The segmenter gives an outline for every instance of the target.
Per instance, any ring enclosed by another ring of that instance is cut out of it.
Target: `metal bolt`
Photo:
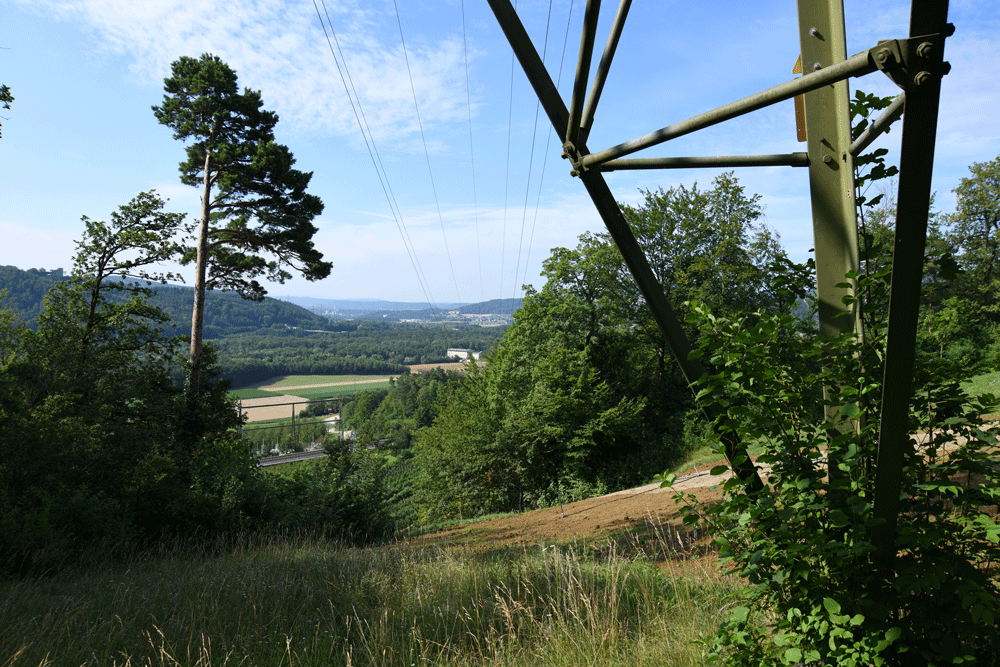
[[[916,50],[918,56],[922,58],[928,58],[933,55],[935,48],[933,43],[929,42],[924,42],[919,44]]]
[[[913,80],[915,85],[919,86],[924,85],[930,83],[933,79],[932,73],[925,71],[919,71],[915,76]]]
[[[824,155],[823,158],[824,163],[831,164],[834,160],[834,158],[830,155]]]
[[[814,62],[813,69],[815,71],[819,71],[821,68],[822,70],[822,65],[818,62],[816,62],[815,64]]]
[[[809,29],[808,34],[814,37],[819,37],[820,34],[817,28],[813,27]]]
[[[890,52],[886,49],[882,49],[876,53],[875,58],[876,62],[880,64],[884,64],[888,62],[890,56]]]

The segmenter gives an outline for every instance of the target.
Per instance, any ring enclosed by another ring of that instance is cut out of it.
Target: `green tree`
[[[199,358],[206,380],[198,393],[184,392],[171,371],[176,361],[176,345],[161,329],[168,316],[149,302],[151,280],[166,280],[170,274],[157,271],[153,265],[170,258],[177,249],[172,238],[183,216],[163,212],[163,202],[152,193],[142,193],[112,214],[110,223],[83,218],[86,230],[77,245],[72,278],[56,282],[47,295],[36,329],[11,328],[6,316],[0,316],[0,538],[0,562],[8,556],[29,564],[40,558],[69,556],[96,542],[121,543],[137,533],[157,534],[169,527],[213,526],[219,517],[215,477],[239,478],[231,464],[217,476],[207,463],[233,447],[224,441],[225,433],[239,424],[239,417],[225,395],[225,386],[212,382],[211,353]],[[249,465],[242,465],[243,476],[253,471]]]
[[[121,334],[120,328],[131,318],[141,318],[163,324],[168,318],[162,310],[148,304],[148,299],[155,293],[147,287],[154,281],[163,284],[170,280],[182,280],[179,275],[150,268],[156,265],[173,260],[184,251],[175,238],[181,227],[184,215],[164,212],[165,202],[152,191],[141,193],[113,213],[111,223],[92,220],[86,216],[81,217],[85,227],[84,237],[77,244],[73,273],[84,285],[88,293],[82,350],[86,350],[102,322],[110,324],[104,328],[118,338]],[[108,292],[118,296],[114,303],[109,300]]]
[[[641,481],[684,452],[686,416],[693,406],[691,393],[670,358],[669,347],[647,311],[616,247],[607,234],[587,233],[574,249],[556,248],[542,266],[546,282],[541,292],[527,286],[523,304],[482,372],[443,397],[434,426],[417,434],[416,457],[421,470],[422,490],[415,496],[427,512],[470,509],[460,503],[479,503],[479,511],[507,510],[577,498]],[[774,234],[758,221],[762,213],[756,196],[749,196],[731,174],[722,174],[708,191],[683,187],[645,192],[645,204],[624,210],[670,300],[680,307],[687,299],[708,298],[720,312],[745,314],[785,307],[769,285],[767,263],[785,257]]]
[[[709,190],[699,190],[697,182],[690,188],[680,185],[667,190],[643,191],[645,201],[638,207],[623,206],[623,212],[633,230],[669,300],[677,308],[691,299],[708,304],[717,313],[753,312],[762,309],[773,309],[778,303],[770,288],[768,264],[784,255],[777,235],[760,221],[763,215],[759,195],[749,195],[731,172],[716,176]],[[631,286],[631,280],[622,283]]]
[[[275,113],[263,110],[260,92],[247,89],[239,93],[236,73],[216,56],[205,54],[199,58],[183,57],[173,63],[171,75],[165,79],[163,104],[152,107],[158,121],[174,130],[174,139],[191,141],[186,148],[186,159],[180,165],[182,183],[201,188],[201,215],[197,224],[196,245],[183,256],[184,263],[195,262],[195,276],[190,355],[193,364],[201,352],[206,291],[214,289],[235,290],[245,298],[260,301],[267,292],[257,279],[262,276],[279,283],[291,277],[290,268],[315,281],[329,275],[332,266],[314,246],[312,239],[317,230],[311,221],[324,210],[319,198],[306,192],[312,174],[293,169],[295,161],[288,148],[275,142],[273,130],[279,119]]]
[[[15,100],[11,93],[9,86],[5,85],[0,85],[0,104],[4,110],[10,109],[10,104]],[[2,133],[0,133],[0,137],[2,137]]]
[[[685,524],[703,522],[714,535],[721,561],[749,582],[749,590],[720,625],[712,651],[729,665],[995,664],[999,651],[994,622],[1000,613],[1000,597],[994,564],[1000,556],[1000,528],[984,509],[996,504],[1000,474],[993,463],[997,437],[982,419],[997,407],[996,396],[967,397],[959,384],[967,375],[961,366],[924,358],[917,366],[910,406],[911,436],[902,473],[903,512],[897,518],[895,571],[888,577],[873,563],[874,535],[885,523],[874,515],[873,491],[877,474],[882,389],[883,369],[884,329],[872,328],[863,340],[852,332],[818,337],[811,323],[780,313],[756,318],[715,316],[700,307],[690,317],[701,329],[696,352],[712,369],[697,383],[702,400],[717,407],[720,430],[736,430],[744,441],[755,441],[761,452],[755,463],[770,466],[767,490],[751,497],[735,477],[725,482],[723,502],[703,508],[689,495]],[[859,277],[859,286],[887,280],[885,274]],[[812,281],[797,284],[795,291],[802,294]],[[713,475],[728,471],[720,465]],[[839,474],[828,474],[835,463]]]
[[[968,298],[985,306],[989,319],[995,324],[1000,323],[1000,156],[990,162],[973,163],[970,168],[971,176],[961,179],[958,187],[954,191],[957,199],[955,213],[950,216],[949,238],[957,248],[957,258],[964,273],[960,282],[960,289]]]

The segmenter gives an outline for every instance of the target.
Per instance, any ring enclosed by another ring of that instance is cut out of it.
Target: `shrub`
[[[983,426],[981,417],[998,404],[991,394],[969,400],[960,388],[961,371],[945,358],[917,367],[909,417],[910,446],[904,462],[902,486],[903,507],[895,533],[895,571],[887,578],[874,562],[873,534],[883,522],[873,514],[885,332],[876,328],[863,341],[852,334],[820,338],[809,326],[789,315],[760,314],[757,318],[717,318],[700,306],[690,319],[701,328],[696,352],[713,368],[698,382],[699,399],[718,408],[717,429],[738,433],[744,442],[758,442],[764,451],[756,463],[770,466],[769,487],[753,496],[743,492],[743,483],[733,477],[725,483],[726,498],[714,507],[698,507],[688,495],[686,523],[704,522],[714,535],[722,561],[750,582],[750,593],[720,627],[714,641],[715,659],[734,665],[836,664],[840,665],[937,664],[996,659],[1000,654],[995,622],[1000,616],[1000,596],[994,570],[1000,559],[1000,528],[982,508],[998,504],[1000,472],[991,459],[997,451],[996,436]],[[885,287],[885,276],[860,279],[861,286]],[[813,408],[817,398],[832,416],[825,417]]]

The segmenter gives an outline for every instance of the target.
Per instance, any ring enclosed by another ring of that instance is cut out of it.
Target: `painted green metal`
[[[611,64],[618,45],[631,4],[631,0],[621,0],[618,11],[615,17],[609,37],[600,61],[595,72],[593,84],[582,116],[580,140],[586,143],[595,115],[596,111]]]
[[[569,111],[569,122],[563,134],[570,150],[581,143],[580,134],[581,121],[594,45],[600,7],[600,0],[588,0],[584,16],[583,31],[577,68]]]
[[[859,269],[859,251],[854,183],[854,157],[849,150],[851,142],[849,106],[850,94],[847,80],[840,80],[804,94],[804,104],[807,150],[810,159],[809,178],[814,240],[819,326],[820,335],[834,335],[845,331],[863,335],[857,304],[846,306],[842,299],[854,293],[854,287],[844,288],[837,285],[854,284],[844,276]],[[798,13],[801,62],[806,79],[813,72],[823,72],[834,68],[846,61],[846,35],[842,0],[811,0],[798,2]],[[838,418],[839,406],[827,401],[824,410],[828,422],[838,424],[841,432],[859,428],[859,421],[841,422]],[[831,478],[839,475],[838,460],[828,456],[828,468]],[[824,398],[829,399],[833,388],[824,386]],[[870,49],[869,58],[874,65],[875,59]]]
[[[850,146],[849,151],[852,156],[856,157],[869,146],[877,138],[883,133],[887,131],[892,124],[901,117],[904,109],[905,93],[897,96],[889,106],[863,132]]]
[[[811,73],[723,106],[599,152],[581,157],[581,165],[585,169],[685,135],[792,98],[798,95],[822,88],[847,78],[862,76],[876,71],[877,67],[868,49],[840,63]]]
[[[850,96],[848,84],[845,79],[812,91],[804,97],[808,155],[810,159],[809,177],[812,207],[820,328],[820,334],[827,335],[853,330],[861,333],[856,307],[846,308],[841,299],[852,291],[836,286],[845,282],[845,274],[859,269],[853,157],[849,151],[851,141],[849,107]],[[831,69],[846,60],[846,38],[842,0],[798,2],[799,34],[803,68],[806,73]]]
[[[679,366],[689,383],[698,379],[705,373],[700,361],[689,358],[691,346],[675,313],[669,303],[647,260],[600,171],[594,170],[581,175],[581,179],[646,301]],[[487,0],[551,121],[557,132],[564,132],[570,115],[509,0]],[[736,435],[722,432],[721,437],[726,447],[727,455],[736,474],[746,485],[748,492],[757,493],[765,487]],[[586,145],[577,148],[585,153]],[[707,412],[710,419],[715,416]]]
[[[943,48],[931,49],[926,55],[906,62],[907,70],[896,214],[882,403],[874,496],[874,514],[885,522],[872,530],[872,542],[876,548],[875,561],[886,583],[893,577],[902,471],[905,457],[913,452],[908,423],[914,365],[916,333],[920,300],[940,92],[940,76],[944,71]],[[948,34],[948,0],[912,0],[910,35]],[[876,611],[884,614],[892,611],[884,608]]]
[[[602,175],[601,171],[702,166],[751,166],[779,164],[809,167],[815,239],[821,334],[861,330],[858,315],[841,300],[850,289],[838,287],[847,272],[858,268],[858,246],[852,159],[904,111],[903,132],[882,408],[874,494],[876,516],[885,521],[872,531],[876,566],[882,569],[885,583],[892,579],[903,459],[910,450],[907,416],[912,390],[916,327],[919,304],[941,76],[949,70],[942,60],[944,39],[951,34],[947,19],[947,0],[912,0],[910,38],[881,42],[874,48],[846,59],[842,0],[798,0],[803,77],[592,155],[584,144],[622,25],[616,21],[584,116],[580,135],[576,111],[586,79],[594,27],[586,27],[574,91],[573,120],[508,0],[487,0],[555,129],[569,138],[564,155],[574,163],[573,175],[579,175],[638,285],[687,380],[694,381],[703,374],[699,361],[688,359],[690,344]],[[804,93],[808,152],[782,155],[687,158],[618,159],[634,152]],[[854,144],[850,140],[849,91],[846,78],[870,73],[880,68],[905,91]],[[724,432],[721,436],[733,467],[752,493],[764,487],[739,441]],[[595,24],[597,10],[587,6]]]
[[[758,167],[786,166],[799,167],[805,167],[809,166],[808,154],[804,152],[796,152],[788,154],[768,155],[685,157],[642,158],[633,159],[613,160],[601,164],[599,169],[603,172],[626,169],[658,169],[703,168]]]

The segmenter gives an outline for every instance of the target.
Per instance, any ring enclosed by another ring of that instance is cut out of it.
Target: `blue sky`
[[[101,221],[139,192],[153,188],[169,199],[169,210],[198,214],[198,190],[179,184],[177,168],[184,150],[149,109],[163,100],[162,81],[177,57],[213,52],[235,69],[242,85],[261,91],[266,108],[279,112],[276,140],[292,149],[300,169],[314,173],[310,190],[326,203],[314,243],[335,266],[329,279],[313,283],[300,278],[270,288],[271,295],[471,302],[519,295],[522,282],[540,286],[539,267],[553,246],[575,246],[578,234],[604,228],[581,184],[571,176],[543,112],[536,119],[536,101],[518,65],[511,80],[511,51],[484,0],[467,0],[455,0],[395,0],[372,0],[356,2],[325,2],[404,225],[406,243],[381,186],[311,0],[198,0],[0,0],[0,82],[10,85],[16,100],[3,121],[0,215],[0,265],[69,269],[82,214]],[[709,3],[635,0],[588,143],[595,152],[789,79],[798,50],[794,1]],[[958,28],[945,49],[953,71],[945,78],[934,174],[938,208],[949,213],[955,204],[951,191],[973,163],[994,159],[1000,152],[1000,14],[990,1],[953,0],[949,18]],[[790,101],[653,149],[648,156],[777,153],[804,150],[796,142]],[[794,258],[803,260],[812,244],[806,169],[759,168],[736,171],[747,191],[761,194],[767,220]],[[560,89],[568,100],[579,43],[584,0],[553,2],[521,0],[518,9],[540,52],[549,26],[545,61],[556,79],[568,23],[569,39]],[[877,4],[851,0],[845,5],[850,54],[907,33],[909,2],[890,0]],[[641,189],[697,182],[707,187],[719,170],[612,172],[607,180],[619,201],[637,203]],[[851,88],[893,96],[896,88],[881,73],[851,82]],[[598,58],[618,3],[605,2],[594,57]],[[412,89],[400,38],[401,23],[413,85]],[[888,148],[898,145],[898,130],[885,139]]]

